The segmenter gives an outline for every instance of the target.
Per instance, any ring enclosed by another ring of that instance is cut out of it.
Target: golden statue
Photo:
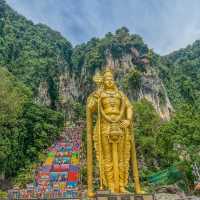
[[[88,185],[88,197],[94,197],[93,186],[93,144],[94,146],[99,166],[99,170],[100,190],[109,189],[113,193],[125,193],[127,192],[125,188],[128,184],[129,168],[130,159],[132,162],[132,168],[134,176],[135,193],[141,193],[138,170],[134,138],[132,131],[132,119],[133,111],[132,106],[127,97],[119,90],[115,84],[111,69],[107,68],[103,75],[97,73],[93,79],[96,84],[97,88],[88,98],[87,103],[87,163]],[[93,129],[94,113],[97,114],[95,127]]]

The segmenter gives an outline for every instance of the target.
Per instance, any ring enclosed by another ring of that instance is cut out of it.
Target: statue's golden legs
[[[113,171],[112,154],[111,155],[112,149],[112,148],[111,144],[110,144],[107,136],[103,134],[102,137],[102,145],[103,143],[102,148],[103,152],[104,166],[104,171],[107,184],[108,187],[111,192],[114,192],[114,188]]]
[[[129,170],[130,165],[131,149],[131,145],[130,136],[127,132],[125,138],[124,143],[124,147],[123,145],[124,150],[123,154],[124,158],[124,185],[126,186],[128,184]]]
[[[124,137],[122,137],[119,142],[118,145],[119,162],[119,189],[120,193],[126,193],[127,191],[125,189],[125,184],[126,186],[125,179],[125,170],[127,169],[128,172],[128,165],[126,165],[125,158],[129,159],[127,158],[129,157],[130,159],[130,152],[129,150],[129,155],[127,155],[125,151],[122,150],[125,150],[125,146]],[[127,147],[127,144],[126,145]]]
[[[114,171],[113,169],[114,173],[114,186],[115,192],[119,192],[119,173],[118,158],[118,151],[117,146],[119,145],[115,142],[112,143],[112,149],[113,161]]]

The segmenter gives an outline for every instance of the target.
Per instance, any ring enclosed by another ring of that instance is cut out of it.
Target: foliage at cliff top
[[[183,103],[188,103],[192,105],[200,105],[200,41],[196,40],[193,44],[174,52],[162,58],[162,62],[159,63],[159,67],[160,75],[167,89],[171,102],[178,107]]]
[[[0,65],[8,68],[8,70],[14,74],[17,78],[32,88],[32,90],[36,93],[40,82],[45,81],[49,84],[49,92],[52,99],[53,107],[57,98],[57,83],[58,75],[64,71],[67,70],[70,64],[70,59],[72,52],[72,47],[70,43],[65,39],[57,32],[52,30],[45,25],[40,24],[36,25],[29,21],[24,17],[20,15],[14,11],[2,0],[0,2]]]
[[[74,48],[72,56],[72,60],[73,68],[76,72],[80,72],[82,67],[84,66],[90,72],[95,72],[95,71],[98,67],[99,69],[106,64],[106,58],[110,55],[114,58],[120,58],[125,55],[128,54],[132,54],[134,50],[137,51],[138,55],[142,56],[143,55],[147,55],[148,53],[148,49],[146,44],[144,44],[143,39],[138,35],[134,34],[130,34],[128,29],[125,27],[123,27],[117,30],[116,30],[115,34],[114,34],[110,32],[106,34],[104,38],[101,39],[97,38],[92,38],[89,42],[78,45]]]

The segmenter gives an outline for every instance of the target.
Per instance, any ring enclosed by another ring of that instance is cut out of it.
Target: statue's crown
[[[104,78],[107,77],[113,77],[113,72],[111,68],[107,67],[104,72],[104,76],[103,74]]]

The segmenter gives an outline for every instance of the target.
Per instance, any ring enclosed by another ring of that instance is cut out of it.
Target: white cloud
[[[102,37],[106,32],[113,31],[122,26],[128,27],[131,32],[139,34],[143,37],[146,43],[158,53],[165,54],[177,49],[184,47],[195,40],[200,38],[200,11],[199,13],[200,4],[200,0],[7,0],[8,3],[21,14],[32,20],[36,23],[40,22],[47,24],[54,29],[58,30],[74,44],[80,43],[88,40],[92,37]]]

